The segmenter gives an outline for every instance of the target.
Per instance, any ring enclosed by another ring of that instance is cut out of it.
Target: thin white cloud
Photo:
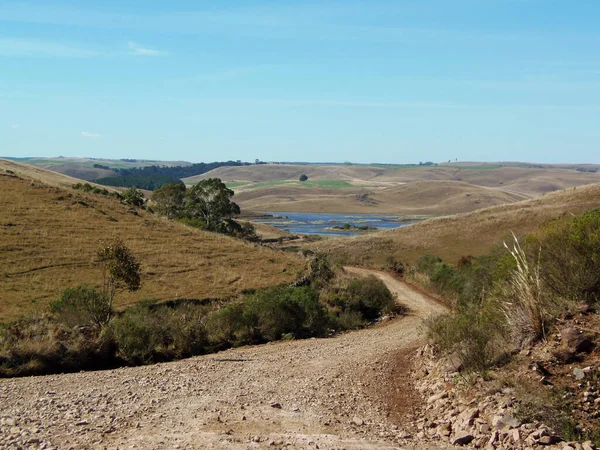
[[[11,125],[12,130],[13,129],[17,129],[20,128],[20,125],[18,124],[15,124]]]
[[[86,138],[97,139],[102,138],[102,135],[98,133],[94,133],[83,131],[81,132],[81,136]]]
[[[144,47],[132,41],[128,43],[129,52],[128,53],[132,55],[143,56],[165,56],[166,53],[155,49],[147,48],[149,47]]]

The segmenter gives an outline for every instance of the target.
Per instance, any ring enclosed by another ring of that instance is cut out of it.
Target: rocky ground
[[[202,448],[344,448],[349,449],[392,448],[411,443],[403,437],[410,435],[408,418],[401,423],[402,414],[390,415],[390,401],[410,412],[412,388],[405,378],[395,376],[397,361],[421,343],[421,316],[442,311],[442,306],[387,274],[377,273],[404,304],[412,309],[408,316],[387,321],[368,329],[331,338],[281,342],[261,346],[241,348],[166,364],[104,371],[4,380],[0,380],[0,448],[91,448],[96,449],[137,448],[141,449]]]
[[[332,338],[282,342],[242,348],[166,364],[106,371],[0,380],[0,449],[174,449],[218,448],[237,449],[260,448],[321,449],[441,449],[458,447],[494,449],[535,449],[539,448],[593,450],[593,443],[561,443],[554,431],[542,423],[524,423],[517,418],[516,409],[520,402],[513,388],[487,390],[482,383],[470,384],[471,390],[460,384],[455,361],[437,358],[433,349],[423,343],[421,318],[444,311],[444,306],[387,274],[363,269],[348,269],[362,275],[372,273],[381,278],[411,312],[405,317],[390,319],[368,329],[344,334]],[[585,401],[594,405],[595,397],[589,393]]]

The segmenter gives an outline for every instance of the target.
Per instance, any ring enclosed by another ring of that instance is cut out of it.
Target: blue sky
[[[224,160],[335,161],[404,163],[453,160],[567,162],[600,162],[600,0],[518,0],[220,1],[152,1],[0,0],[0,156],[81,156],[200,161]]]

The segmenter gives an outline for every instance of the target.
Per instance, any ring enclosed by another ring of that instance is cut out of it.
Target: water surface
[[[290,232],[300,234],[314,234],[334,236],[355,236],[364,232],[334,230],[330,229],[335,226],[342,226],[347,223],[356,226],[367,226],[375,228],[379,230],[396,228],[409,225],[415,222],[415,220],[409,221],[407,219],[397,215],[369,214],[344,214],[322,213],[302,213],[280,212],[269,212],[269,214],[275,217],[271,219],[259,219],[254,222],[265,223]]]

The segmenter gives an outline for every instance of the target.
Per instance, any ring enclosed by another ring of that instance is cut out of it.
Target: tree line
[[[252,165],[252,163],[245,162],[239,161],[231,161],[204,163],[197,163],[186,166],[160,166],[156,165],[140,167],[126,168],[112,168],[118,174],[115,176],[99,178],[93,181],[102,185],[118,187],[132,187],[137,189],[154,190],[158,189],[166,184],[182,183],[180,179],[203,174],[220,167],[233,166],[243,166]],[[97,168],[110,168],[106,166]]]

